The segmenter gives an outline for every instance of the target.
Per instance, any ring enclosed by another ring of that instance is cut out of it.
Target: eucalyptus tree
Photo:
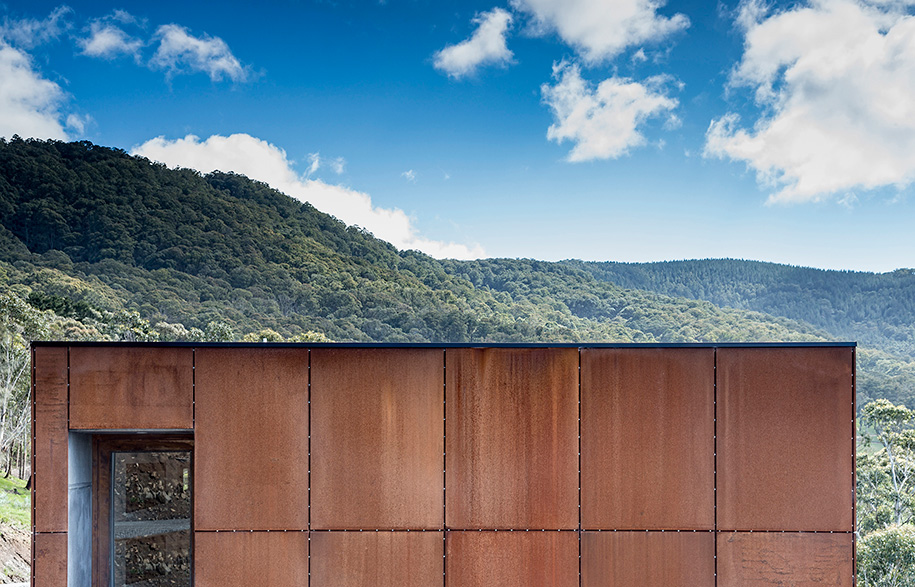
[[[859,416],[859,427],[863,445],[857,461],[858,523],[858,580],[861,587],[915,587],[915,478],[915,412],[902,405],[895,405],[884,398],[865,404]]]
[[[915,412],[902,405],[895,405],[884,398],[869,403],[862,408],[859,419],[859,425],[864,446],[857,463],[859,531],[865,533],[890,525],[902,525],[915,521]],[[877,450],[873,452],[868,451],[874,444]]]
[[[14,449],[24,463],[28,452],[31,417],[31,404],[29,368],[31,363],[30,350],[30,340],[43,337],[47,332],[48,322],[43,312],[36,309],[12,291],[0,291],[0,462],[8,475],[14,460]]]

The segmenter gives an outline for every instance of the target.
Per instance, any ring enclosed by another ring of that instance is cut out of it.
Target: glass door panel
[[[155,452],[113,452],[111,466],[111,584],[115,587],[129,586],[134,587],[191,587],[191,451],[160,451]]]

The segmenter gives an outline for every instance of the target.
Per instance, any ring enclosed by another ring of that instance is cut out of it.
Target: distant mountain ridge
[[[805,322],[840,338],[915,358],[915,271],[907,268],[880,274],[863,272],[824,270],[762,262],[727,259],[709,259],[650,263],[624,263],[567,261],[567,265],[585,270],[600,280],[610,282],[624,288],[647,290],[671,296],[706,300],[719,306],[758,311]]]
[[[65,337],[79,338],[135,336],[148,339],[172,340],[207,330],[214,336],[276,340],[318,334],[337,340],[401,342],[678,342],[867,340],[869,348],[861,348],[861,397],[915,398],[912,325],[902,323],[912,310],[909,282],[871,291],[856,281],[850,285],[827,272],[811,272],[813,298],[786,266],[734,261],[700,261],[647,266],[573,261],[553,263],[525,259],[437,260],[416,251],[404,251],[245,176],[219,172],[203,175],[191,170],[169,168],[118,150],[90,144],[14,139],[0,143],[0,284],[41,309],[69,316]],[[866,274],[861,279],[881,283],[884,276]],[[857,299],[868,302],[859,312]],[[117,328],[105,324],[118,317]]]

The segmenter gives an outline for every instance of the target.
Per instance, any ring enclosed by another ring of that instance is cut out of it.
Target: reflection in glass
[[[112,582],[113,586],[151,587],[178,586],[191,587],[190,540],[191,494],[190,478],[191,452],[113,452],[112,481]]]

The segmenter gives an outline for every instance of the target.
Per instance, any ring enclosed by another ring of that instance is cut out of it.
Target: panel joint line
[[[582,587],[582,491],[581,487],[582,483],[581,460],[582,446],[581,424],[582,406],[582,377],[581,373],[582,359],[582,350],[579,346],[578,353],[578,526],[577,530],[578,540],[578,565],[579,587]]]
[[[718,375],[717,367],[718,351],[717,346],[713,352],[713,460],[713,489],[714,511],[714,584],[717,587],[718,583],[718,511],[717,507],[718,503],[717,484],[718,445],[717,432],[718,428],[717,421]]]
[[[442,433],[443,442],[442,447],[442,527],[442,585],[445,586],[446,582],[446,568],[447,544],[446,540],[447,530],[446,516],[447,512],[447,499],[446,495],[447,487],[447,482],[446,473],[447,467],[446,458],[447,450],[446,446],[447,434],[447,349],[442,349],[442,388],[443,392]]]
[[[311,446],[312,424],[312,412],[311,408],[312,392],[311,349],[307,349],[307,405],[308,433],[307,446],[308,444],[307,477],[307,482],[308,486],[307,495],[307,524],[308,534],[307,543],[308,547],[307,568],[307,585],[310,587],[311,583],[311,534],[312,530],[311,513]]]

